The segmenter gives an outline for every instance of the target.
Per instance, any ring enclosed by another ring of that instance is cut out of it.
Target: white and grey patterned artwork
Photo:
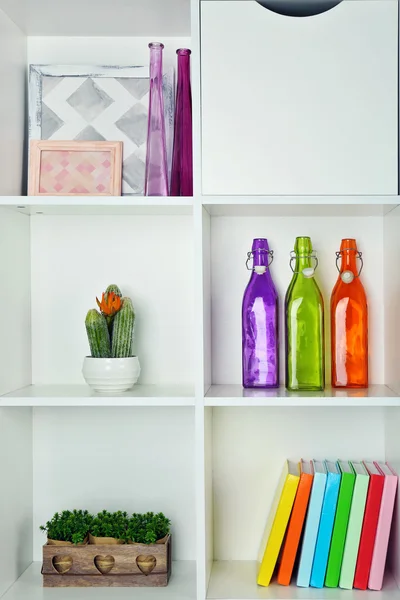
[[[149,93],[149,67],[78,67],[30,65],[30,102],[29,121],[30,139],[56,140],[65,141],[73,140],[92,141],[122,141],[124,145],[122,195],[144,195],[144,189]],[[171,169],[173,138],[174,116],[174,83],[173,70],[164,75],[163,82],[168,161]]]

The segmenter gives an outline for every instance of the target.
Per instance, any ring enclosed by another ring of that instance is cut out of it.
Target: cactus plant
[[[95,309],[90,309],[87,314],[85,323],[92,357],[97,358],[111,358],[111,349],[110,338],[106,318]]]
[[[124,358],[131,357],[132,343],[135,314],[131,299],[127,297],[123,297],[120,288],[114,284],[109,286],[102,296],[101,302],[96,298],[100,313],[95,308],[89,311],[86,318],[86,326],[92,357],[97,358]]]
[[[133,332],[135,317],[132,301],[127,297],[122,297],[122,308],[115,316],[113,325],[112,346],[112,357],[117,358],[131,357]]]

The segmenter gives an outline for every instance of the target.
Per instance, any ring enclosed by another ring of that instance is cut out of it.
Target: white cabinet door
[[[202,61],[202,145],[203,193],[209,195],[230,195],[397,194],[398,154],[398,0],[345,0],[327,12],[315,16],[298,18],[279,15],[265,8],[254,0],[203,0],[201,45]]]

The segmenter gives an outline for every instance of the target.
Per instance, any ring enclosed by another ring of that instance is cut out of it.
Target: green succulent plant
[[[128,514],[125,512],[119,511],[112,513],[104,510],[96,515],[91,523],[90,532],[94,537],[110,537],[122,540],[126,540],[126,533],[128,525]]]
[[[140,514],[134,513],[129,520],[127,531],[127,540],[137,543],[148,544],[152,544],[165,537],[170,531],[170,520],[166,518],[163,513],[156,513],[149,512],[144,514]]]
[[[86,510],[74,510],[72,511],[66,510],[59,513],[55,513],[51,520],[44,525],[40,526],[40,530],[46,532],[48,539],[51,539],[61,541],[67,541],[76,544],[83,543],[88,534],[94,517]]]

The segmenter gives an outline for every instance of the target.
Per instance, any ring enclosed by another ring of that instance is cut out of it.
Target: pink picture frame
[[[31,140],[30,148],[28,195],[34,196],[121,196],[122,186],[122,142],[99,141],[95,142],[77,141],[41,141]]]

